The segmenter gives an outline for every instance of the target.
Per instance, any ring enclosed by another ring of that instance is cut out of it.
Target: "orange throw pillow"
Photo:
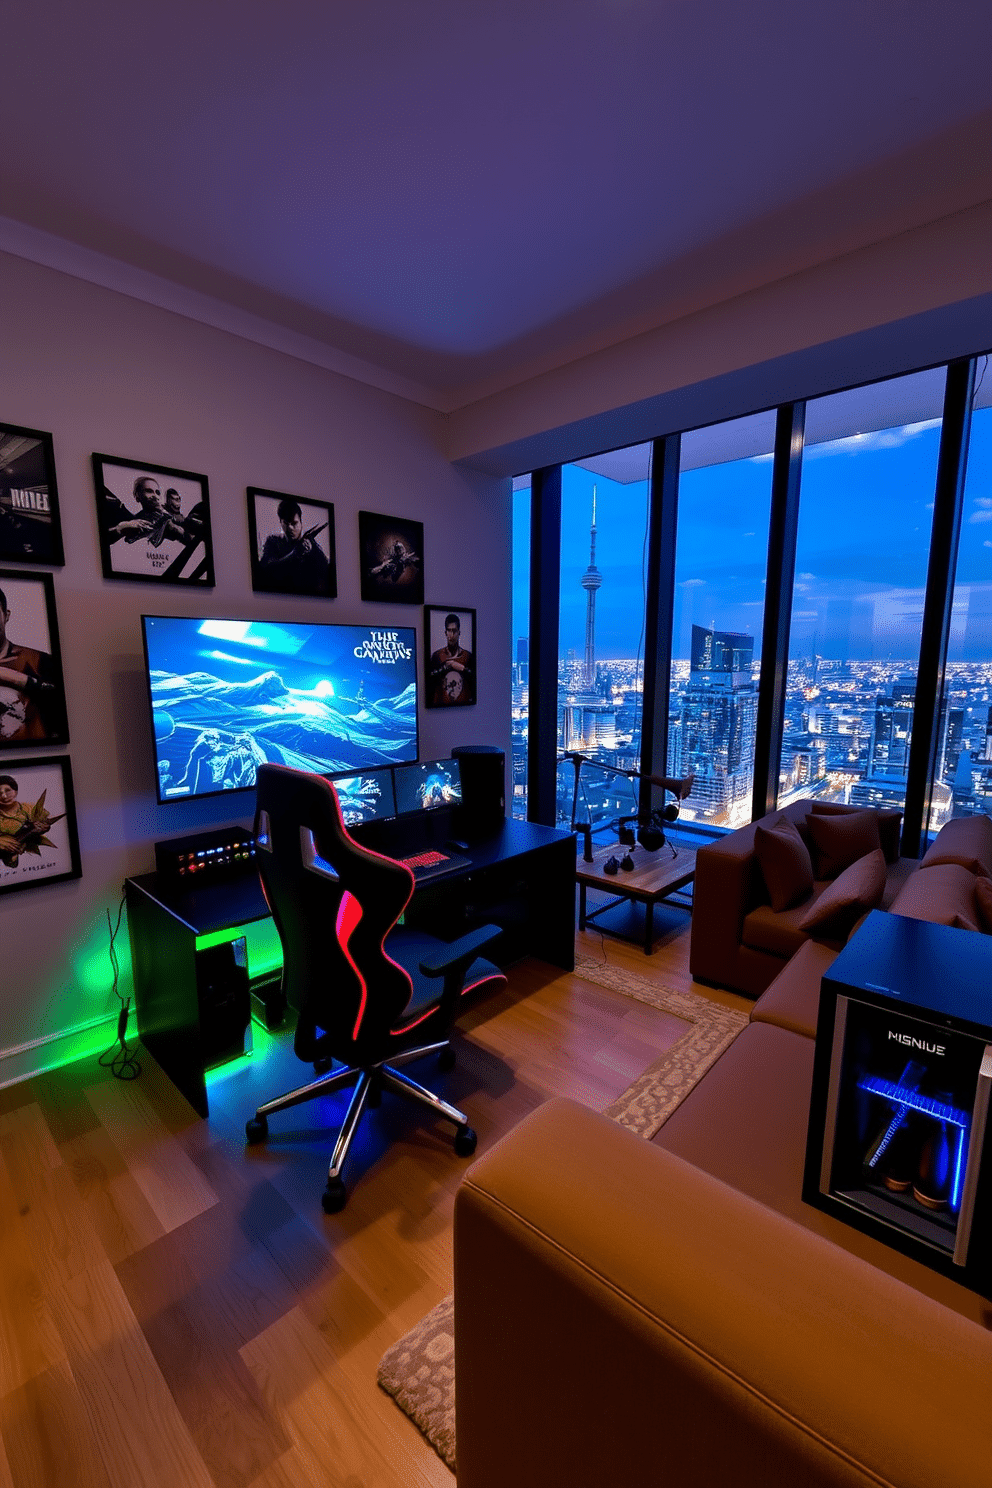
[[[809,851],[795,825],[786,816],[781,816],[769,826],[758,825],[755,832],[755,850],[768,892],[772,910],[778,912],[799,903],[811,893],[814,881],[812,862]]]

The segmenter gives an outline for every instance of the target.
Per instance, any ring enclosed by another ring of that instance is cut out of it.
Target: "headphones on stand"
[[[621,844],[629,847],[634,845],[635,839],[646,851],[653,852],[658,850],[666,843],[665,825],[674,823],[679,816],[680,806],[676,800],[654,810],[646,821],[640,821],[637,815],[619,818],[618,837]],[[634,827],[637,822],[636,839]]]

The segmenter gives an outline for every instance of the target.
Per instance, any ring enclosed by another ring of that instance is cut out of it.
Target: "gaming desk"
[[[252,865],[232,877],[193,886],[154,872],[127,879],[125,886],[139,1034],[145,1046],[202,1117],[208,1115],[202,1030],[203,1009],[197,963],[199,938],[268,918],[269,912],[257,873]],[[498,942],[493,959],[506,963],[528,953],[570,972],[574,967],[575,838],[571,832],[508,819],[494,836],[458,848],[469,864],[456,872],[417,886],[404,920],[450,941],[476,924],[495,922],[504,926],[503,950]]]

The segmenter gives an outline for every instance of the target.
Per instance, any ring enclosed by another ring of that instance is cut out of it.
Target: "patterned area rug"
[[[640,1136],[650,1140],[699,1079],[747,1024],[747,1015],[721,1006],[695,993],[683,993],[653,985],[646,978],[581,956],[576,962],[575,974],[685,1020],[688,1031],[632,1083],[604,1113]],[[378,1368],[378,1381],[416,1425],[453,1472],[455,1468],[454,1329],[454,1297],[450,1294],[383,1355]]]

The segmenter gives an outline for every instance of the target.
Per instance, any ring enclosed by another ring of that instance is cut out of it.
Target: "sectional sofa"
[[[671,1483],[683,1488],[847,1488],[868,1484],[910,1488],[987,1488],[992,1479],[992,1303],[801,1200],[819,977],[837,949],[805,937],[755,1006],[748,1026],[649,1142],[569,1100],[554,1100],[535,1112],[468,1170],[454,1207],[458,1488]],[[927,891],[925,876],[954,866],[975,880],[985,873],[933,860],[913,870],[918,906],[938,897],[943,871]],[[774,984],[791,966],[813,997],[784,997]]]
[[[756,997],[765,992],[801,948],[812,942],[824,953],[838,953],[861,911],[876,907],[919,918],[976,929],[982,921],[974,897],[975,879],[992,875],[992,823],[985,815],[947,822],[921,861],[899,857],[899,812],[869,811],[814,801],[798,801],[697,850],[690,943],[690,971],[694,979]],[[836,859],[821,849],[834,833],[852,840],[843,856],[876,842],[885,860],[884,884],[876,900],[853,903],[847,922],[842,911],[836,919],[804,929],[802,921],[812,919],[825,895],[837,893]],[[788,886],[778,885],[780,900],[774,900],[761,865],[761,839],[785,819],[809,848],[814,872],[807,892],[789,896]],[[797,965],[822,967],[826,954],[807,954]],[[916,876],[922,868],[942,870],[917,883]],[[860,837],[853,831],[856,821],[862,824]],[[818,992],[819,976],[812,978]]]

